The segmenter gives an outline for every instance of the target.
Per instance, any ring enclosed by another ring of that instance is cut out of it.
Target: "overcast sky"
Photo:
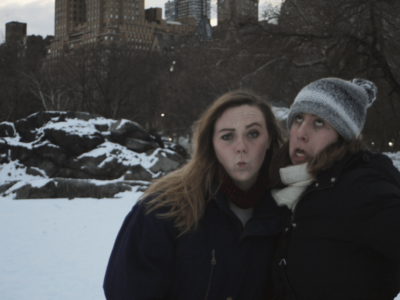
[[[48,35],[54,35],[54,12],[55,0],[0,0],[0,44],[5,40],[5,23],[15,21],[27,23],[27,35],[41,35],[44,37]],[[145,8],[154,7],[160,7],[164,9],[164,4],[168,0],[145,0]],[[276,2],[281,0],[263,0],[263,2]]]

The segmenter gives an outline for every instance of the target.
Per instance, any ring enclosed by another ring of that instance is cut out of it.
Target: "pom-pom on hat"
[[[287,121],[289,130],[295,116],[300,113],[309,113],[320,117],[330,123],[343,138],[347,141],[357,138],[361,132],[366,119],[367,108],[374,102],[376,98],[377,88],[374,83],[363,79],[355,79],[348,81],[337,78],[324,78],[311,83],[301,90],[295,99],[290,109]]]

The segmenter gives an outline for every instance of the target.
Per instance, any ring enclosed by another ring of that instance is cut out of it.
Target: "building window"
[[[116,19],[118,19],[118,15],[116,15]]]
[[[110,40],[113,40],[113,37],[111,35]]]

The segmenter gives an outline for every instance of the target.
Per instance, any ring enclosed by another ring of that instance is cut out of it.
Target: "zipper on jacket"
[[[212,254],[211,264],[211,268],[209,280],[208,286],[205,298],[205,300],[207,300],[210,289],[212,277],[214,266],[216,265],[215,250],[216,249],[213,249],[211,254]]]

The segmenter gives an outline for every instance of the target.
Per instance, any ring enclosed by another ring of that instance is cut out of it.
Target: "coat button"
[[[370,160],[370,156],[366,153],[364,153],[363,156],[363,161],[365,162],[369,162]]]
[[[317,183],[316,182],[315,187],[318,187],[320,185]]]
[[[292,226],[295,227],[298,225],[295,223],[293,223]]]
[[[335,182],[336,178],[332,178],[331,181],[332,183]]]
[[[289,229],[290,228],[286,228],[285,231],[287,232]]]

